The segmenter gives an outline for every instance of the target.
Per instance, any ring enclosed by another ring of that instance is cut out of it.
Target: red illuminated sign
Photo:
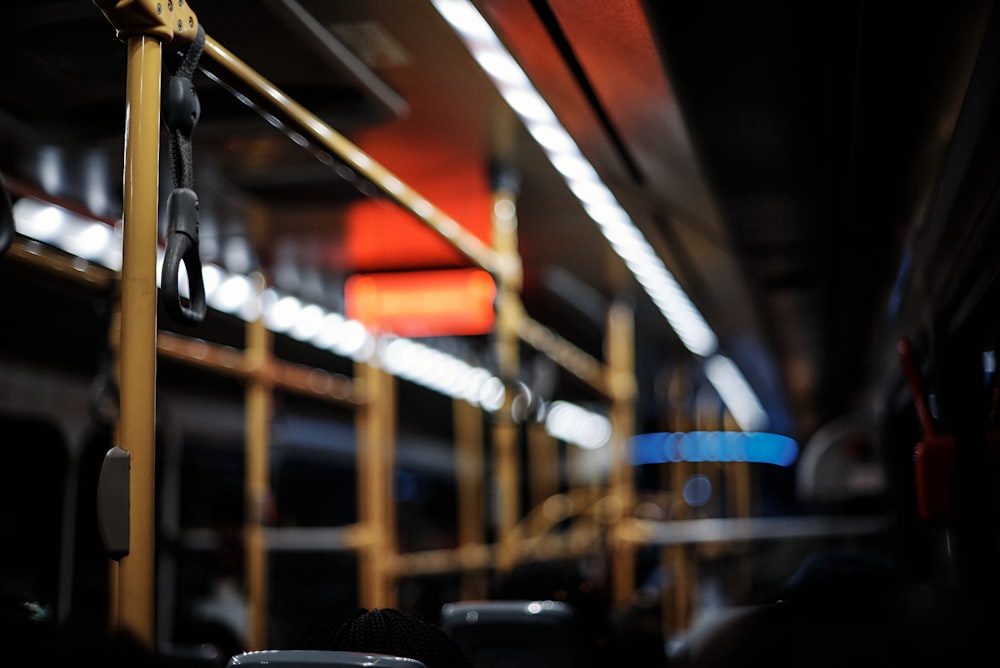
[[[410,337],[486,334],[492,330],[495,315],[494,306],[496,286],[491,275],[482,269],[457,269],[365,274],[352,275],[345,283],[345,310],[347,317],[360,321],[374,331]]]

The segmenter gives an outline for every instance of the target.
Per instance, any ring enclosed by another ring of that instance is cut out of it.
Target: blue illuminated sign
[[[695,431],[689,432],[639,434],[632,437],[633,461],[634,465],[674,462],[747,462],[772,464],[780,466],[790,466],[798,456],[798,446],[794,439],[782,435],[760,432]]]

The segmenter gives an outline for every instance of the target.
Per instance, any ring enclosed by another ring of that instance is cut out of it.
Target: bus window
[[[54,620],[61,576],[60,565],[63,506],[67,480],[67,446],[59,429],[52,423],[32,418],[0,416],[4,463],[0,468],[0,543],[4,546],[2,559],[3,607],[5,620],[28,614],[35,621]]]

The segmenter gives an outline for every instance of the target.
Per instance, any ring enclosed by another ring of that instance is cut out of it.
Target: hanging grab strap
[[[204,48],[206,36],[203,27],[199,26],[197,36],[185,54],[174,75],[170,76],[163,106],[163,117],[168,129],[169,146],[174,188],[167,200],[168,224],[165,253],[161,276],[161,290],[164,306],[170,316],[181,324],[199,324],[204,320],[207,308],[198,241],[199,207],[198,197],[193,188],[193,167],[191,138],[200,116],[200,104],[192,78]],[[180,266],[183,261],[188,281],[189,298],[187,306],[181,297],[179,288]]]
[[[944,523],[954,518],[956,502],[955,474],[957,457],[956,441],[952,434],[938,431],[924,393],[911,342],[903,336],[897,346],[906,380],[910,388],[922,430],[922,437],[913,450],[913,468],[917,510],[921,520]]]

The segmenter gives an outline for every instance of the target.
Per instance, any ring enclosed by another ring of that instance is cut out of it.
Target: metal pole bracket
[[[187,0],[93,0],[115,28],[117,36],[124,41],[133,36],[144,35],[156,37],[163,43],[170,43],[176,38],[184,42],[194,41],[198,31],[198,21]]]

